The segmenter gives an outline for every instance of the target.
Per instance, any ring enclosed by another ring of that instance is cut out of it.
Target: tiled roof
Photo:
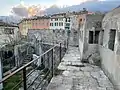
[[[30,18],[25,18],[22,20],[21,21],[19,24],[23,21],[35,20],[42,19],[49,19],[51,17],[45,16],[38,16]]]

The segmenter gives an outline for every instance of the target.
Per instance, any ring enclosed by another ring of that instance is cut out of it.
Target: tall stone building
[[[99,37],[99,36],[102,31],[101,22],[102,24],[103,15],[99,14],[88,14],[83,16],[84,18],[84,23],[83,21],[80,25],[79,36],[79,44],[81,56],[82,59],[86,59],[92,54],[96,52],[97,52],[98,44],[101,42],[99,41],[101,37]]]
[[[79,34],[79,47],[80,51],[81,59],[90,61],[89,60],[95,53],[99,55],[100,56],[99,61],[100,59],[100,64],[102,68],[106,74],[113,83],[116,89],[119,90],[120,88],[120,67],[119,69],[120,65],[120,46],[120,7],[118,7],[113,10],[109,12],[105,15],[97,14],[91,15],[87,15],[85,16],[85,20],[84,24],[80,27]]]
[[[120,65],[120,61],[119,63],[120,59],[120,7],[118,7],[106,14],[102,22],[102,27],[104,31],[102,32],[104,33],[103,36],[103,44],[99,46],[100,55],[102,60],[102,67],[113,83],[118,90],[120,89],[120,67],[119,69]]]

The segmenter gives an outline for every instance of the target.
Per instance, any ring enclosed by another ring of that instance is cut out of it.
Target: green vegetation
[[[2,90],[10,90],[22,80],[22,74],[20,73],[18,73],[14,75],[6,81],[5,81],[3,85],[4,85],[4,89]],[[14,89],[15,90],[19,90],[20,86],[20,85]]]

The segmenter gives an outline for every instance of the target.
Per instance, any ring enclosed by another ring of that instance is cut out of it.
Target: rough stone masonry
[[[114,90],[114,88],[112,84],[109,80],[108,78],[101,69],[97,66],[92,65],[83,63],[81,63],[78,49],[77,47],[69,47],[68,51],[65,55],[58,67],[58,70],[63,71],[61,75],[61,73],[58,75],[53,77],[48,87],[47,86],[47,90]]]

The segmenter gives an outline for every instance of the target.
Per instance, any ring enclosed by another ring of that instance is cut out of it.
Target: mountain
[[[10,15],[11,16],[0,16],[0,20],[1,20],[8,23],[16,23],[16,24],[20,22],[20,18],[19,17]]]
[[[104,1],[100,0],[102,1],[98,0],[94,0],[90,1],[87,1],[83,3],[76,5],[64,7],[61,8],[56,5],[54,5],[50,7],[45,9],[44,13],[46,14],[44,15],[50,15],[55,13],[66,12],[71,11],[69,12],[76,11],[80,11],[84,8],[85,8],[89,11],[94,12],[98,11],[103,12],[107,12],[119,6],[120,6],[120,0],[113,0],[115,1],[111,0],[106,0]],[[25,17],[29,14],[27,14],[28,12],[23,5],[23,8],[22,6],[18,6],[15,8],[13,8],[14,14],[16,16],[0,16],[0,20],[2,20],[6,22],[11,22],[18,23],[20,20],[19,16],[24,17]]]
[[[73,10],[77,11],[83,9],[81,8],[86,8],[90,11],[99,11],[104,12],[105,11],[109,11],[120,5],[120,1],[89,1],[84,3],[83,3],[79,5],[75,5],[71,7],[67,7],[71,10]]]
[[[83,9],[84,8],[85,8],[89,11],[93,11],[93,12],[97,11],[106,12],[111,10],[115,8],[120,5],[120,1],[116,0],[112,1],[113,0],[101,1],[96,0],[92,1],[89,1],[82,3],[78,5],[75,5],[64,8],[52,7],[46,9],[46,13],[48,14],[52,14],[61,12],[74,11],[79,11]]]

